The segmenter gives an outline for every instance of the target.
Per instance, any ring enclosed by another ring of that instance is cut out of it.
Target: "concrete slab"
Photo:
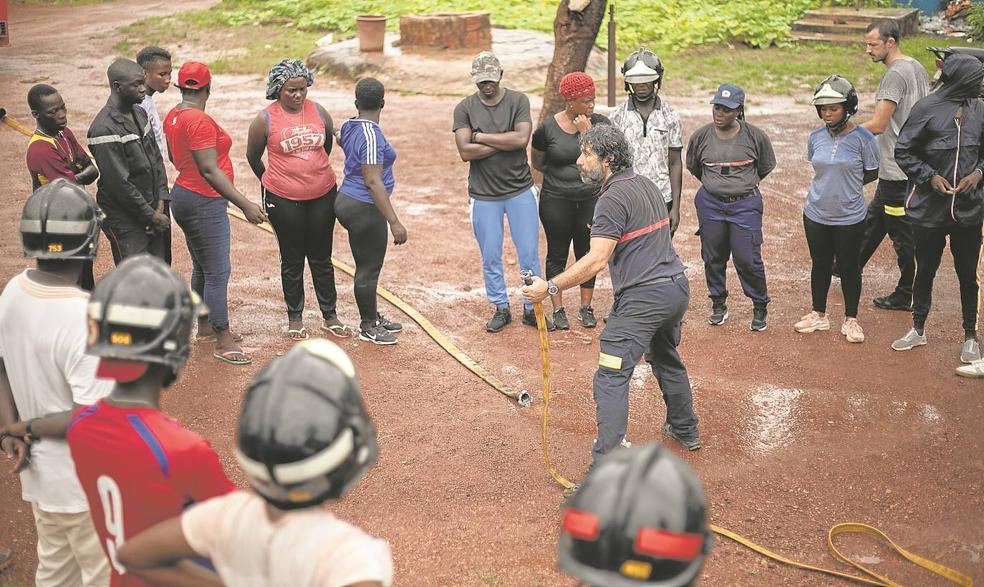
[[[474,51],[419,49],[399,46],[399,36],[388,32],[384,52],[364,53],[358,51],[358,40],[354,38],[335,43],[331,34],[319,40],[317,49],[307,57],[308,65],[336,76],[355,79],[367,76],[376,77],[386,85],[388,91],[434,95],[465,96],[476,91],[469,74]],[[553,57],[553,35],[538,32],[493,28],[493,49],[504,66],[504,85],[515,90],[539,93],[543,89],[547,69]],[[604,96],[607,62],[606,53],[596,48],[590,57],[587,72],[596,79],[600,98]]]

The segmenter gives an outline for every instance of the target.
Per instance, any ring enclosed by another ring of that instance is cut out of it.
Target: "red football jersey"
[[[226,476],[216,454],[208,442],[156,409],[114,406],[101,400],[95,404],[76,411],[67,434],[67,439],[81,484],[86,494],[94,524],[112,568],[112,587],[151,587],[148,583],[128,574],[116,559],[116,553],[126,539],[164,520],[177,516],[190,504],[228,493],[237,488]]]

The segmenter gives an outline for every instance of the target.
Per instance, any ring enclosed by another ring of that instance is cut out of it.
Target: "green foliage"
[[[780,2],[764,0],[617,0],[617,20],[620,54],[641,46],[647,46],[658,51],[675,51],[695,45],[735,42],[759,48],[784,43],[790,25],[808,9],[824,4],[853,4],[853,0],[787,0]],[[342,36],[354,34],[356,16],[362,14],[383,14],[390,17],[389,26],[394,30],[398,25],[398,17],[403,14],[449,11],[489,11],[493,24],[513,28],[551,32],[558,0],[390,0],[352,0],[348,2],[316,0],[223,0],[206,12],[206,19],[212,23],[229,25],[278,24],[309,31],[334,31]],[[890,4],[891,0],[872,0],[863,4]],[[598,41],[604,45],[607,37],[603,26]]]
[[[969,9],[966,19],[966,23],[970,26],[969,36],[976,41],[984,41],[984,4],[978,3],[973,3]]]

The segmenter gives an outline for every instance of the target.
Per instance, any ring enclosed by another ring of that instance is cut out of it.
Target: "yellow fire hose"
[[[548,430],[548,416],[551,372],[550,365],[548,332],[542,302],[537,302],[533,304],[539,338],[542,370],[542,390],[543,404],[541,414],[541,444],[545,466],[553,479],[567,490],[576,490],[576,485],[558,473],[552,465],[549,455]],[[521,275],[525,285],[532,285],[532,271],[523,271]]]
[[[532,404],[532,398],[526,390],[517,390],[500,380],[467,355],[443,334],[426,318],[396,295],[382,287],[377,287],[377,294],[384,299],[399,309],[412,319],[434,340],[447,352],[460,363],[501,393],[515,400],[522,406],[527,407]],[[332,262],[335,267],[349,275],[354,276],[354,268],[332,256]],[[246,221],[245,217],[237,208],[229,207],[228,214],[233,217]],[[266,223],[257,226],[270,234],[275,234],[273,228]]]
[[[1,121],[16,131],[29,137],[33,136],[33,132],[15,120],[7,116],[6,115],[6,110],[0,107],[0,121]]]
[[[794,561],[771,551],[733,532],[713,524],[709,526],[712,531],[775,561],[798,568],[837,577],[854,582],[880,587],[903,587],[900,583],[878,574],[843,554],[835,546],[834,537],[844,534],[866,534],[887,543],[896,553],[913,563],[951,582],[964,587],[973,587],[973,581],[969,576],[913,553],[899,546],[880,530],[862,523],[842,523],[834,526],[828,531],[827,545],[834,557],[869,576],[858,576]],[[504,383],[464,353],[417,311],[391,292],[379,286],[377,293],[411,318],[446,351],[463,365],[503,394],[516,400],[520,405],[530,406],[532,402],[531,396],[524,390],[516,390]],[[548,443],[548,418],[550,371],[549,342],[542,303],[535,303],[534,308],[540,342],[542,369],[543,408],[541,414],[541,440],[544,462],[551,477],[567,490],[575,489],[576,485],[557,473],[550,461]],[[32,136],[33,132],[7,116],[5,110],[0,107],[0,120],[15,130],[27,136]],[[354,268],[332,257],[333,266],[353,277]],[[230,216],[246,221],[245,216],[237,209],[230,208],[228,212]],[[266,224],[257,226],[270,234],[274,234],[272,227]]]

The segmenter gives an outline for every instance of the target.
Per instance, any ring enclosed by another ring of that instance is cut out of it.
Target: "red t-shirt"
[[[33,189],[37,190],[40,186],[63,177],[72,183],[76,183],[75,174],[91,165],[91,160],[70,129],[65,127],[58,135],[52,137],[36,131],[29,141],[26,159],[28,169],[32,177]]]
[[[218,167],[232,182],[234,178],[233,167],[229,154],[232,143],[231,137],[206,113],[195,108],[188,108],[181,110],[174,108],[165,117],[163,128],[172,162],[179,173],[175,183],[191,191],[207,197],[221,197],[199,173],[191,152],[212,148],[216,150]]]
[[[66,437],[81,485],[86,495],[94,525],[112,568],[111,587],[150,587],[148,583],[128,574],[116,559],[115,553],[126,539],[162,521],[179,515],[188,505],[231,492],[237,488],[226,476],[216,454],[208,442],[159,411],[151,408],[121,408],[101,400],[94,405],[78,409],[74,415]]]

